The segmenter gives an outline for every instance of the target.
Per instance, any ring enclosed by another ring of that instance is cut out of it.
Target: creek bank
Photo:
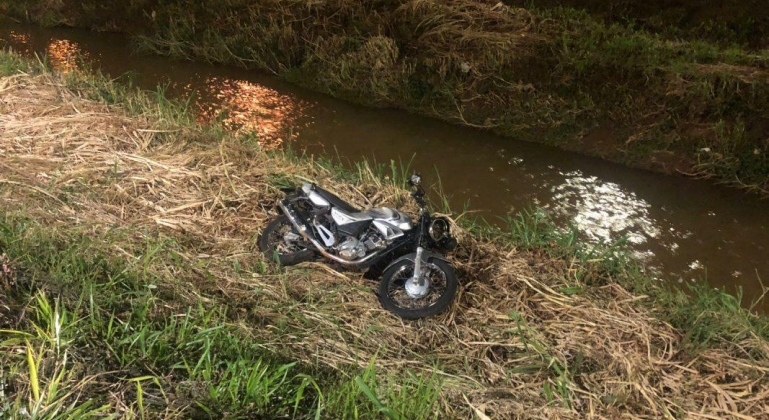
[[[215,126],[200,127],[182,107],[158,95],[132,92],[103,78],[72,72],[63,77],[4,53],[0,57],[0,147],[5,158],[0,168],[2,211],[0,218],[0,283],[11,302],[0,306],[0,361],[11,368],[1,379],[12,387],[7,409],[28,404],[48,408],[104,413],[145,413],[167,417],[218,416],[322,415],[331,418],[376,418],[384,410],[406,418],[466,418],[479,412],[499,418],[672,417],[761,417],[769,400],[768,320],[743,310],[732,296],[704,287],[692,296],[658,287],[616,250],[583,250],[572,236],[559,233],[537,214],[519,213],[504,231],[481,224],[456,226],[462,244],[451,258],[460,269],[462,288],[452,309],[439,317],[407,324],[381,309],[370,285],[354,273],[339,273],[320,263],[284,269],[273,267],[252,247],[285,183],[312,178],[358,206],[403,204],[408,201],[402,178],[382,167],[362,165],[357,173],[344,172],[329,162],[261,151],[251,137],[236,137]],[[40,384],[66,397],[40,402]]]
[[[703,40],[725,46],[736,46],[756,51],[769,47],[769,12],[761,0],[717,0],[704,2],[700,0],[627,0],[621,2],[596,0],[505,0],[506,4],[515,6],[547,8],[564,7],[584,10],[606,22],[632,26],[657,34],[671,40],[684,39],[692,41]]]
[[[101,30],[123,31],[134,35],[139,49],[178,58],[230,64],[269,71],[286,79],[333,96],[373,106],[394,107],[530,141],[541,142],[627,164],[670,173],[681,172],[765,192],[769,183],[769,58],[766,54],[702,41],[671,40],[643,30],[599,22],[586,13],[567,8],[526,10],[490,1],[454,0],[440,3],[411,0],[366,3],[338,0],[308,4],[302,1],[250,1],[200,2],[142,0],[128,3],[83,2],[34,0],[5,6],[0,12],[45,24],[61,24]]]

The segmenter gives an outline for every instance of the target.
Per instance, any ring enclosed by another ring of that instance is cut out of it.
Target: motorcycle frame
[[[372,253],[361,259],[349,261],[329,253],[321,243],[313,237],[311,228],[306,217],[295,209],[294,205],[305,199],[312,208],[318,208],[298,189],[282,190],[289,193],[286,198],[280,201],[278,206],[281,212],[288,217],[293,226],[305,240],[311,244],[316,251],[325,257],[348,268],[357,269],[367,269],[376,264],[390,261],[383,272],[393,265],[405,259],[415,262],[414,278],[416,282],[421,274],[421,264],[436,259],[447,260],[441,255],[428,250],[445,248],[431,238],[428,232],[432,218],[423,199],[425,192],[419,185],[413,185],[416,189],[410,194],[420,207],[420,214],[416,225],[402,236],[396,239],[383,250]],[[456,241],[449,236],[450,240]]]

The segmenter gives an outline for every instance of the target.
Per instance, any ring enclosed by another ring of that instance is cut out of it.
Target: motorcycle
[[[454,299],[458,285],[453,265],[442,255],[457,247],[457,240],[451,236],[449,220],[444,217],[433,217],[427,208],[420,176],[416,173],[410,177],[411,196],[420,207],[418,220],[414,224],[408,215],[396,209],[383,207],[361,211],[316,184],[304,183],[301,187],[282,189],[287,196],[278,202],[278,208],[281,214],[267,225],[258,240],[259,249],[268,257],[284,267],[323,257],[349,269],[366,270],[369,278],[381,276],[378,289],[380,301],[385,309],[405,319],[414,319],[432,316],[444,311]]]

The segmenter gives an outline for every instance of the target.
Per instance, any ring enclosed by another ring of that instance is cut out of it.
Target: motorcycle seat
[[[350,213],[359,213],[362,211],[354,207],[344,201],[337,196],[330,192],[316,185],[314,187],[315,191],[335,207],[336,207],[345,212]]]

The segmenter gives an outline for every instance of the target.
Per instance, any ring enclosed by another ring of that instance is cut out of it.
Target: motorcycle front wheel
[[[453,267],[445,261],[435,259],[430,262],[425,262],[421,265],[425,271],[423,283],[414,290],[410,290],[406,287],[414,272],[414,261],[408,260],[403,260],[388,268],[383,274],[379,286],[379,296],[384,308],[402,318],[407,319],[415,319],[433,316],[443,312],[451,303],[456,293],[458,284]]]
[[[296,231],[286,215],[282,215],[271,221],[264,229],[258,240],[259,249],[264,253],[268,260],[277,262],[280,265],[287,266],[297,264],[314,259],[316,253],[312,250],[308,249],[301,244],[302,238]]]

